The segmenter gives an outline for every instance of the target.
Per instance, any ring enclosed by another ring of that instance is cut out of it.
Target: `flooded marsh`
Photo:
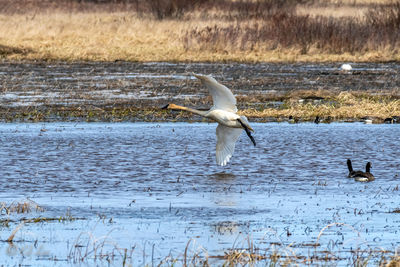
[[[0,120],[7,123],[0,124],[0,228],[0,262],[5,265],[61,266],[86,265],[144,266],[243,264],[250,262],[260,266],[292,263],[316,265],[359,265],[365,263],[379,265],[391,260],[398,252],[400,166],[397,134],[400,124],[324,123],[259,123],[255,121],[286,121],[291,114],[300,121],[313,120],[318,114],[325,123],[329,113],[322,113],[324,107],[378,104],[386,110],[374,118],[376,106],[355,112],[350,109],[351,115],[332,116],[332,120],[360,120],[366,116],[380,123],[383,115],[398,116],[400,64],[394,63],[356,63],[351,72],[342,72],[338,63],[310,64],[247,64],[91,62],[69,63],[6,63],[0,64]],[[245,134],[239,139],[231,162],[225,167],[218,167],[215,162],[215,123],[186,123],[202,119],[182,113],[161,111],[160,107],[173,103],[204,109],[211,107],[211,97],[191,73],[212,73],[217,80],[231,88],[238,100],[238,106],[250,119],[257,145],[253,147]],[[352,158],[354,170],[364,170],[367,161],[371,161],[375,182],[361,183],[349,178],[345,161]],[[304,108],[316,109],[305,112]]]
[[[398,141],[399,125],[348,123],[315,124],[311,123],[252,123],[258,147],[253,147],[245,134],[239,139],[234,156],[225,168],[215,165],[215,123],[74,123],[60,122],[55,123],[12,123],[0,125],[1,188],[0,197],[2,205],[1,216],[0,259],[5,265],[68,266],[75,264],[122,265],[182,265],[190,262],[200,265],[202,261],[220,265],[227,260],[234,262],[254,261],[256,265],[287,262],[316,265],[356,265],[364,262],[377,266],[398,252],[400,171]],[[363,170],[367,161],[371,161],[375,182],[361,183],[348,178],[347,158],[352,158],[354,168]],[[19,206],[25,207],[26,212],[8,209]],[[14,233],[12,243],[6,240]]]
[[[0,65],[0,82],[1,86],[0,103],[0,120],[9,122],[88,121],[131,121],[200,120],[195,116],[165,112],[159,109],[169,102],[206,109],[211,106],[211,100],[206,89],[190,73],[212,74],[217,80],[231,89],[238,99],[239,109],[254,121],[283,121],[290,115],[297,116],[304,121],[309,121],[317,115],[321,117],[330,117],[334,120],[358,120],[366,116],[376,117],[376,122],[382,122],[387,117],[400,115],[399,93],[400,79],[400,65],[396,63],[362,63],[352,64],[353,68],[351,72],[344,72],[339,69],[341,63],[322,63],[316,64],[306,63],[284,64],[262,63],[258,64],[184,63],[142,63],[120,62],[99,63],[93,62],[69,63],[55,62],[50,64],[38,63],[5,63]],[[350,93],[354,101],[348,101],[348,94],[340,98],[340,93]]]

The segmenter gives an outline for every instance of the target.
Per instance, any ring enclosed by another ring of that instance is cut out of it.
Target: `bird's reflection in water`
[[[214,173],[209,175],[209,178],[216,181],[232,181],[236,179],[236,175],[235,175],[231,173],[220,172],[218,173]]]
[[[212,230],[220,235],[237,235],[239,231],[240,227],[239,223],[235,221],[221,221],[214,224],[211,224],[212,228]]]
[[[213,190],[214,193],[210,195],[212,199],[209,199],[222,209],[231,208],[237,206],[237,196],[230,188],[232,184],[236,181],[236,175],[232,173],[218,172],[209,175],[210,180],[212,180],[215,185],[215,190]],[[238,231],[238,222],[234,221],[218,221],[211,225],[213,229],[211,230],[220,235],[237,235]]]
[[[218,173],[210,174],[209,177],[213,186],[212,194],[210,195],[211,199],[210,200],[217,205],[223,207],[232,207],[237,205],[237,197],[233,188],[235,184],[234,181],[236,181],[236,175],[230,173],[220,172]]]

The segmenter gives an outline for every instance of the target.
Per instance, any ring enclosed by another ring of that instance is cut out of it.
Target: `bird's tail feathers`
[[[238,121],[244,129],[246,133],[252,142],[255,147],[256,145],[256,144],[255,140],[251,134],[251,131],[249,130],[253,130],[249,125],[246,117],[242,116],[241,117],[240,119],[237,119]]]
[[[240,119],[243,124],[251,131],[254,132],[254,131],[250,125],[246,117],[244,116],[240,116]]]

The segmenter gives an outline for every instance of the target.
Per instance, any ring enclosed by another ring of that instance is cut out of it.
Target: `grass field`
[[[3,1],[0,10],[0,57],[7,60],[24,60],[111,61],[120,60],[145,62],[150,61],[206,61],[213,62],[230,61],[245,62],[344,61],[363,61],[372,62],[400,60],[400,2],[384,1],[280,1],[194,1],[182,0],[168,1],[162,0],[147,2],[138,0],[96,4],[91,1]]]

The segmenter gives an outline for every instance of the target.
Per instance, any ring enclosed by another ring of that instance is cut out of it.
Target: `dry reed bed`
[[[145,2],[137,0],[102,4],[95,4],[83,1],[80,5],[77,1],[58,1],[61,5],[49,4],[46,9],[40,0],[28,10],[14,7],[25,1],[5,1],[0,13],[0,57],[13,60],[84,60],[107,61],[119,60],[140,61],[234,61],[250,62],[271,61],[279,62],[288,61],[379,61],[400,60],[399,46],[400,42],[400,1],[391,4],[360,2],[359,5],[368,10],[365,17],[330,17],[306,14],[296,11],[301,2],[293,0],[289,1],[198,1],[193,6],[189,0],[170,1],[162,0]],[[302,7],[323,5],[323,1],[317,1]],[[354,1],[352,7],[358,7]]]
[[[333,121],[344,120],[358,120],[368,118],[366,117],[373,118],[375,122],[382,122],[387,118],[400,115],[400,100],[384,96],[373,96],[361,94],[345,92],[341,92],[337,97],[332,97],[321,103],[319,101],[306,103],[302,103],[295,99],[291,99],[287,101],[285,106],[281,108],[269,108],[261,110],[250,109],[242,111],[241,113],[251,118],[267,118],[286,119],[291,116],[307,121],[312,121],[318,116],[321,118],[328,118]]]

